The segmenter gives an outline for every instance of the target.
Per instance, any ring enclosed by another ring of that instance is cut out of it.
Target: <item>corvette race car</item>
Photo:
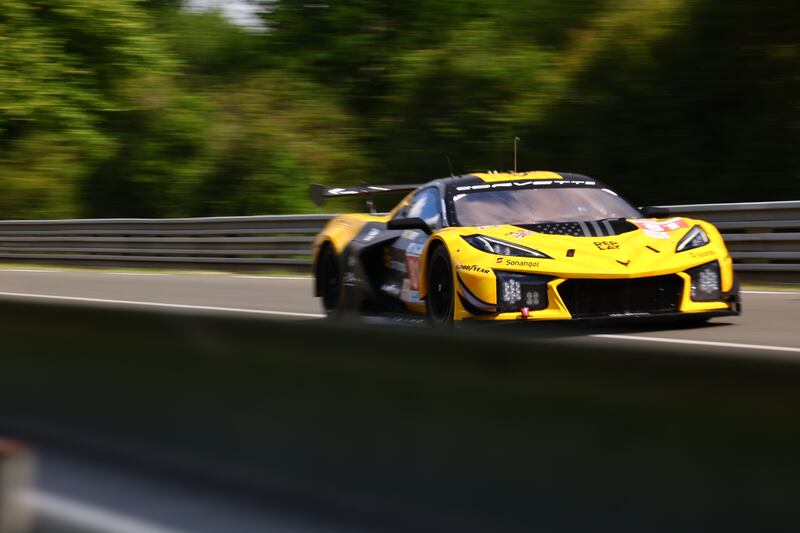
[[[716,316],[740,314],[740,303],[730,255],[717,229],[711,223],[671,215],[665,208],[635,208],[601,181],[574,173],[537,172],[487,172],[439,179],[420,186],[364,186],[353,188],[329,188],[312,185],[312,199],[321,206],[325,198],[412,191],[388,215],[350,214],[334,217],[312,243],[315,291],[328,315],[413,313],[426,316],[432,324],[443,325],[462,320],[478,321],[679,318],[703,320]]]

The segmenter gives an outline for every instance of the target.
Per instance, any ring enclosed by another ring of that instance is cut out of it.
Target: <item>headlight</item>
[[[720,267],[718,261],[715,261],[687,270],[687,272],[691,277],[691,300],[700,302],[720,300],[722,296],[720,280]]]
[[[551,259],[551,257],[537,250],[521,246],[497,239],[481,235],[470,235],[472,236],[463,237],[465,241],[475,248],[488,253],[504,256],[513,256]]]
[[[676,252],[680,252],[701,247],[704,246],[711,241],[703,229],[699,226],[695,226],[681,239],[676,248]]]
[[[548,308],[547,284],[553,278],[545,276],[530,274],[521,274],[506,272],[497,272],[497,296],[499,312],[516,312],[523,308],[527,308],[531,311],[544,309]]]

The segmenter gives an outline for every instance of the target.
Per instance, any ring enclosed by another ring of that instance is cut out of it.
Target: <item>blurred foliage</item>
[[[512,168],[512,137],[521,136],[521,168],[581,171],[606,180],[638,203],[657,203],[797,199],[800,193],[800,9],[792,0],[466,0],[344,1],[262,0],[264,30],[238,28],[217,14],[187,11],[175,0],[5,0],[0,19],[0,218],[31,218],[82,216],[176,216],[300,212],[312,209],[306,195],[308,183],[418,182],[448,174],[446,155],[452,158],[456,172]]]

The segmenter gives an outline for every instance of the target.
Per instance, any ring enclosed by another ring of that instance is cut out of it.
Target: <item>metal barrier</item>
[[[279,268],[306,270],[310,267],[309,248],[315,235],[333,215],[287,215],[279,216],[219,217],[167,219],[98,219],[62,220],[0,221],[0,262],[63,263],[93,266],[174,267],[232,270]],[[721,230],[740,272],[800,276],[800,201],[666,206],[676,214],[711,221]]]
[[[800,201],[720,204],[707,204],[667,206],[676,214],[702,219],[711,222],[721,231],[736,266],[737,272],[748,273],[761,273],[762,278],[771,273],[788,277],[800,275]]]
[[[313,236],[322,229],[332,215],[289,215],[285,216],[214,217],[202,218],[150,219],[103,219],[0,221],[0,262],[59,263],[105,266],[178,267],[232,270],[250,268],[286,267],[306,270],[310,264],[309,251]]]

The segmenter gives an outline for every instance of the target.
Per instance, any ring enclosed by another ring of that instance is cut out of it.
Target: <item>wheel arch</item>
[[[420,299],[424,299],[427,297],[428,287],[428,265],[430,258],[435,250],[440,247],[445,247],[449,253],[449,249],[446,242],[441,237],[434,235],[427,245],[422,257],[420,264],[419,277],[419,295]]]
[[[311,272],[315,279],[314,286],[314,296],[321,296],[318,284],[319,257],[326,246],[330,246],[334,252],[338,256],[367,223],[375,221],[384,222],[386,217],[361,214],[348,214],[334,216],[316,236],[312,243],[312,253]]]
[[[333,241],[327,237],[320,239],[319,243],[315,243],[314,252],[312,258],[312,264],[311,271],[314,278],[313,290],[315,297],[322,297],[322,292],[320,284],[321,282],[319,275],[320,264],[319,259],[324,251],[328,248],[330,248],[336,253],[335,247]]]

